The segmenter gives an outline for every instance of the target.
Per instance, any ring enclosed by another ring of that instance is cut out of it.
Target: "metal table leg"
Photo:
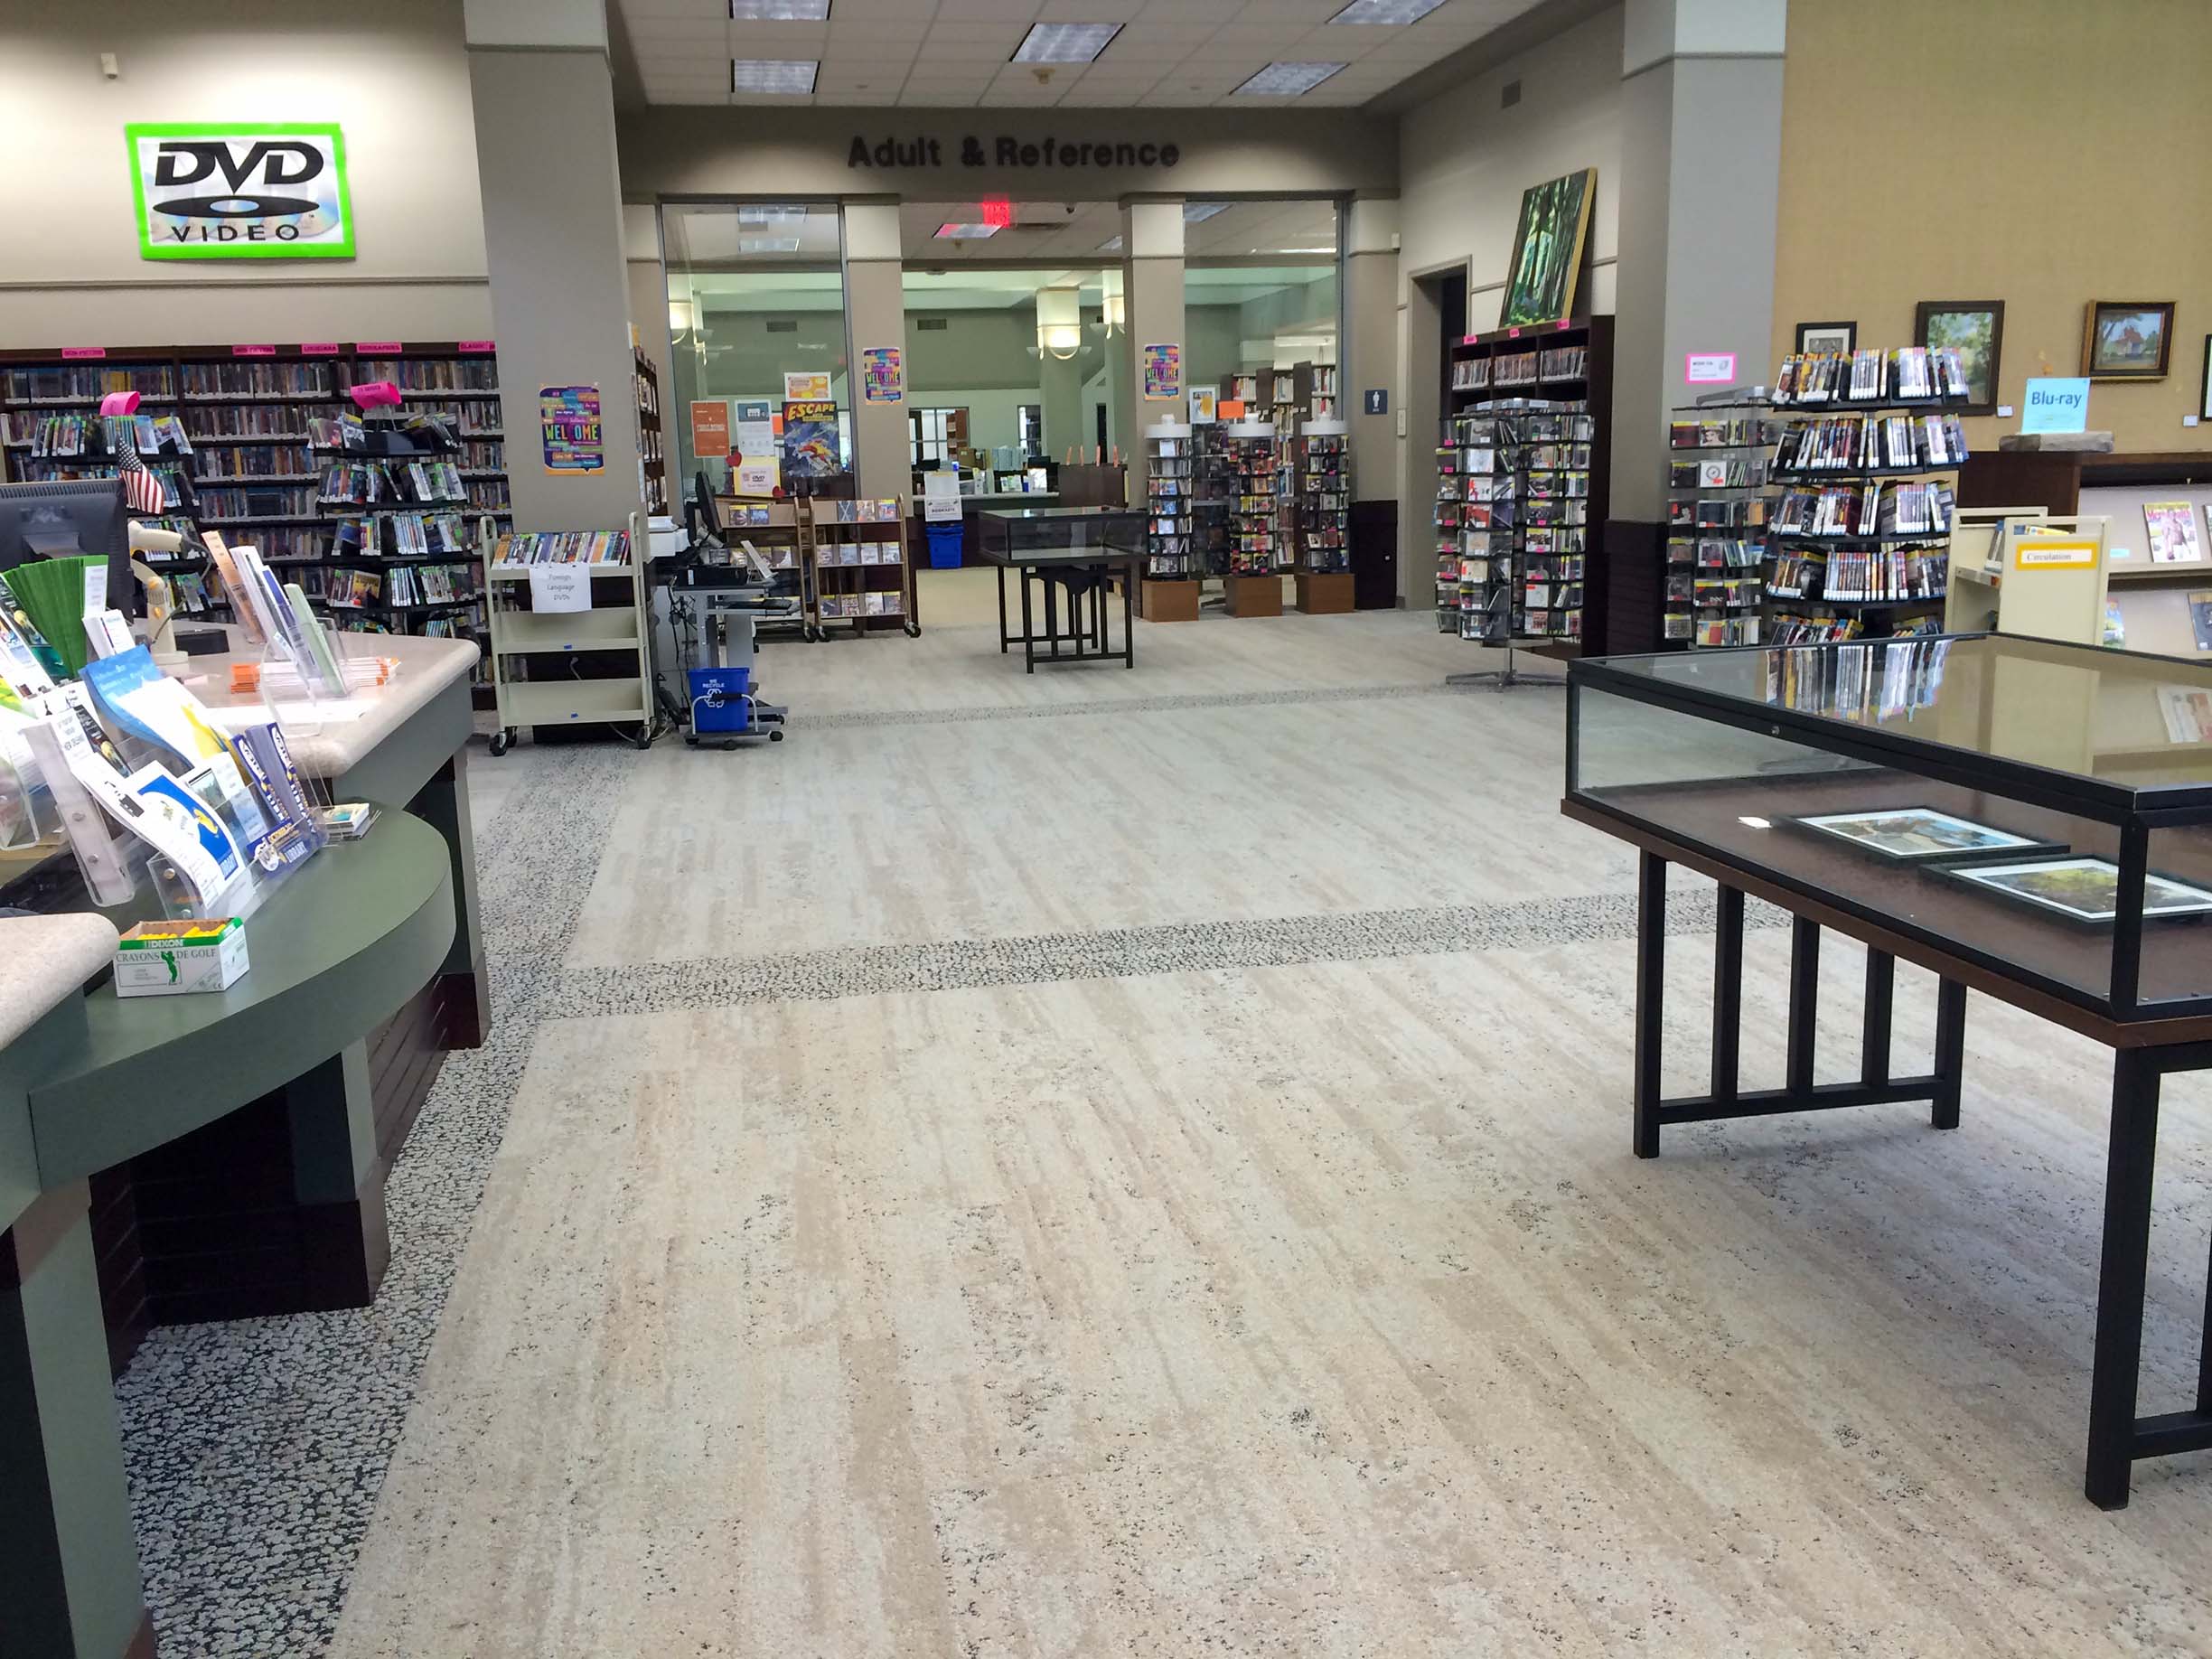
[[[1035,666],[1035,642],[1030,586],[1031,569],[1026,567],[1017,567],[1017,576],[1021,590],[1022,635],[1025,651],[1025,671],[1033,674]]]
[[[1007,625],[1008,616],[1004,578],[1008,568],[1001,563],[996,567],[998,595],[998,623],[1001,653],[1006,655],[1009,642]]]

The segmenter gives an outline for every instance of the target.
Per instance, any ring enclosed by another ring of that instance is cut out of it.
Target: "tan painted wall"
[[[485,336],[491,323],[473,127],[459,7],[444,0],[392,0],[366,8],[349,0],[197,0],[188,7],[146,0],[7,0],[0,5],[0,107],[9,145],[0,192],[0,347]],[[139,258],[123,127],[131,121],[335,119],[344,127],[359,257],[353,260],[149,263]],[[119,54],[121,79],[104,80],[97,59],[103,50]]]
[[[1772,348],[1778,364],[1800,320],[1855,319],[1862,345],[1909,344],[1918,300],[2002,300],[2006,307],[1998,401],[2019,408],[2026,377],[2078,373],[2085,305],[2094,298],[2178,301],[2171,370],[2164,381],[2094,386],[2088,424],[2112,429],[2123,452],[2212,449],[2212,426],[2182,427],[2181,417],[2200,408],[2206,334],[2212,330],[2212,103],[2204,89],[2212,57],[2212,6],[2204,0],[1804,0],[1790,7],[1783,120],[1783,166]],[[1969,420],[1969,443],[1982,449],[2019,421]],[[1926,74],[1884,72],[1909,60]]]

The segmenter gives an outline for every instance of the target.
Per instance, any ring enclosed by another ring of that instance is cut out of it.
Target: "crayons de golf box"
[[[119,937],[115,957],[114,981],[118,998],[226,989],[248,970],[245,925],[239,917],[138,922]]]

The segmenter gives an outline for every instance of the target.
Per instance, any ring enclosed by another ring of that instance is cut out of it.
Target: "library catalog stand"
[[[2212,745],[2176,736],[2173,711],[2212,701],[2212,665],[2009,635],[1903,639],[1595,660],[1570,667],[1565,815],[1641,849],[1633,1062],[1633,1152],[1656,1158],[1665,1125],[1926,1101],[1936,1129],[1958,1129],[1970,988],[2111,1047],[2115,1051],[2085,1488],[2101,1508],[2125,1506],[2134,1459],[2212,1448],[2212,1345],[2207,1348],[2191,1408],[2139,1418],[2137,1398],[2160,1082],[2166,1073],[2212,1069]],[[1673,863],[1720,882],[1710,1089],[1689,1098],[1661,1096],[1666,869]],[[1747,1090],[1739,1081],[1747,894],[1792,913],[1784,1086]],[[1814,1083],[1822,931],[1865,946],[1865,1010],[1856,1080]],[[1933,1065],[1901,1076],[1892,1064],[1893,969],[1900,959],[1939,978]],[[1999,1120],[1978,1141],[1928,1151],[1930,1158],[1964,1158],[2005,1133]]]

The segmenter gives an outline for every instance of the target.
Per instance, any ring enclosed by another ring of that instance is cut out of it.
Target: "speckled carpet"
[[[2131,1510],[2104,1515],[2078,1497],[2103,1169],[2104,1051],[1975,998],[1962,1129],[1937,1137],[1913,1106],[1672,1131],[1657,1163],[1627,1154],[1631,856],[1560,818],[1557,693],[1446,693],[1435,683],[1472,654],[1413,615],[1145,628],[1139,667],[1023,676],[976,630],[770,652],[764,676],[807,719],[773,752],[525,748],[473,769],[497,1007],[492,1045],[453,1059],[390,1181],[394,1268],[373,1309],[158,1333],[125,1382],[125,1409],[150,1592],[168,1652],[345,1655],[1959,1654],[2212,1652],[2212,1458],[2142,1465]],[[2212,1184],[2202,1083],[2169,1084],[2142,1409],[2181,1403],[2192,1381]],[[1679,883],[1669,1087],[1701,1085],[1706,893]],[[1786,932],[1748,935],[1747,1086],[1779,1081]],[[1859,961],[1840,941],[1823,952],[1823,1080],[1856,1062]],[[1900,970],[1899,1066],[1928,1054],[1933,983]]]

